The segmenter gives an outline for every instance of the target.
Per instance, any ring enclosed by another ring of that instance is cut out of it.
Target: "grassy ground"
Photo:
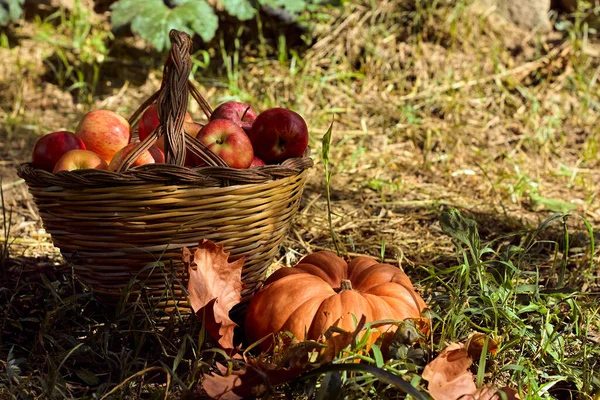
[[[330,155],[333,227],[341,250],[348,254],[369,254],[405,268],[433,310],[434,324],[428,351],[432,356],[448,342],[464,340],[475,330],[502,338],[499,352],[480,366],[485,381],[521,388],[523,398],[591,398],[600,388],[600,279],[598,242],[600,222],[599,90],[600,44],[575,15],[561,21],[558,30],[545,34],[524,32],[459,0],[447,6],[387,0],[358,2],[318,16],[310,46],[289,46],[282,40],[255,41],[248,34],[214,43],[195,55],[195,77],[214,106],[230,97],[250,102],[258,110],[277,105],[294,108],[309,120],[315,168],[311,171],[299,213],[280,252],[280,262],[291,265],[307,252],[335,248],[329,230],[320,140],[332,120],[334,124]],[[172,378],[170,398],[185,395],[215,356],[198,345],[199,325],[188,318],[163,331],[156,329],[151,318],[105,308],[72,276],[44,231],[26,187],[17,177],[14,168],[29,158],[32,145],[39,136],[50,131],[74,127],[81,115],[91,108],[109,108],[128,116],[159,84],[163,55],[154,53],[133,37],[112,37],[106,30],[106,22],[83,11],[74,15],[56,14],[27,21],[2,36],[0,75],[0,165],[4,198],[0,322],[0,398],[101,398],[114,388],[114,398],[158,398],[164,394],[166,373]],[[469,247],[444,232],[439,222],[442,212],[452,206],[477,222],[480,242]],[[391,387],[363,374],[343,374],[343,391],[349,397],[399,397]],[[385,368],[402,372],[423,390],[426,385],[404,359],[390,360]],[[298,385],[284,389],[301,396],[306,387]]]

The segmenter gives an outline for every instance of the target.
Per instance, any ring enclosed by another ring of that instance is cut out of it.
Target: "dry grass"
[[[346,5],[343,10],[334,10],[315,28],[315,44],[301,53],[275,51],[272,58],[259,57],[255,45],[243,42],[239,49],[228,45],[225,56],[232,59],[237,50],[241,62],[226,73],[219,49],[212,48],[213,64],[195,75],[214,104],[233,96],[251,102],[259,111],[278,104],[298,110],[309,122],[316,166],[311,172],[299,214],[281,251],[280,262],[291,266],[306,252],[335,248],[329,233],[320,140],[333,118],[334,122],[331,151],[333,224],[344,253],[376,255],[403,267],[417,280],[457,263],[451,238],[443,233],[438,222],[442,210],[453,206],[477,221],[483,241],[495,240],[495,250],[508,242],[518,244],[521,237],[514,234],[533,229],[557,211],[569,211],[588,220],[598,240],[600,223],[600,157],[598,153],[600,99],[597,81],[600,72],[599,41],[588,38],[579,27],[544,35],[523,32],[488,13],[483,14],[461,1],[449,6],[406,6],[403,1],[382,0]],[[0,49],[3,65],[0,70],[1,169],[7,208],[13,209],[11,237],[16,238],[10,249],[16,266],[38,262],[40,256],[59,256],[44,232],[25,185],[18,181],[13,167],[28,159],[34,139],[49,131],[73,127],[88,107],[113,109],[127,115],[159,85],[160,71],[151,68],[146,81],[101,87],[107,94],[88,104],[75,102],[70,94],[43,79],[44,63],[53,51],[30,38],[37,28],[36,23],[26,23],[15,36],[23,35],[14,47]],[[590,255],[597,266],[600,253],[589,254],[590,238],[581,219],[569,218],[570,254],[565,282],[578,289],[597,307],[600,289],[599,269],[589,271]],[[542,286],[556,287],[559,273],[551,248],[541,246],[524,268],[538,269]],[[560,224],[541,233],[541,239],[563,243],[564,233]],[[130,63],[127,75],[157,65],[156,59]],[[119,370],[111,382],[119,382],[142,367],[135,363]],[[439,289],[428,280],[421,285],[433,300]],[[111,75],[122,64],[109,62],[102,69]],[[591,331],[600,331],[597,318]],[[69,288],[76,294],[78,284]]]

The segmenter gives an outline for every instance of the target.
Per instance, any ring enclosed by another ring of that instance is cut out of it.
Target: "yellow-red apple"
[[[127,120],[120,115],[110,110],[96,110],[88,113],[82,118],[76,131],[77,136],[81,138],[85,144],[87,150],[93,151],[99,155],[108,163],[109,163],[117,151],[129,143],[131,137],[130,126]]]
[[[106,162],[101,156],[94,152],[89,150],[70,150],[63,155],[57,162],[52,172],[55,174],[61,171],[69,171],[81,169],[96,169],[105,170],[109,168]]]
[[[108,168],[111,171],[116,171],[125,160],[134,148],[138,143],[130,143],[118,151],[117,152],[109,163]],[[155,159],[149,150],[145,150],[133,163],[130,167],[133,167],[147,164],[151,164],[155,163]]]
[[[234,122],[224,119],[212,120],[206,125],[202,129],[198,134],[198,140],[210,149],[214,153],[220,156],[229,167],[242,169],[248,168],[253,160],[254,154],[251,142],[242,128]]]

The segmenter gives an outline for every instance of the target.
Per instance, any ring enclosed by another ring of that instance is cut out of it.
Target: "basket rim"
[[[203,188],[225,187],[263,183],[297,175],[314,166],[313,160],[307,155],[311,149],[307,148],[304,156],[285,160],[281,164],[269,165],[246,169],[216,166],[207,166],[192,168],[162,163],[141,165],[122,172],[94,169],[82,169],[70,171],[61,171],[56,174],[34,167],[31,162],[22,163],[17,168],[17,174],[30,186],[38,187],[87,188],[109,187],[150,184],[179,185],[195,186]]]

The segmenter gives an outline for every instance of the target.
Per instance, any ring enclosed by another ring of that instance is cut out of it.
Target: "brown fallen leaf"
[[[428,391],[435,400],[455,400],[464,395],[469,395],[475,393],[477,389],[474,380],[474,375],[467,369],[472,365],[472,360],[468,355],[467,351],[463,343],[451,343],[433,360],[426,366],[422,374],[423,379],[428,380]]]
[[[315,369],[329,362],[344,347],[352,342],[356,336],[364,327],[366,319],[362,318],[355,332],[347,332],[334,328],[321,342],[313,341],[308,341],[297,343],[283,343],[273,352],[264,353],[254,356],[247,352],[243,352],[243,360],[233,362],[242,368],[230,372],[224,365],[216,364],[221,375],[216,374],[204,375],[201,386],[204,391],[213,399],[234,400],[245,398],[254,398],[262,396],[269,392],[274,392],[276,387],[281,384],[294,381],[302,374]],[[280,333],[276,339],[280,336],[286,336]]]
[[[237,325],[229,318],[229,311],[236,305],[240,303],[242,286],[241,275],[245,257],[229,264],[228,260],[229,254],[223,250],[223,245],[218,245],[207,239],[203,239],[193,253],[185,247],[182,252],[182,259],[189,272],[188,289],[190,305],[196,314],[203,320],[208,333],[218,344],[222,348],[226,350],[234,349],[233,341],[234,329]]]
[[[432,361],[426,366],[422,374],[423,379],[428,380],[428,391],[434,400],[456,400],[460,398],[476,400],[499,400],[503,399],[502,392],[506,395],[506,400],[512,400],[519,399],[518,393],[514,390],[510,388],[504,388],[500,389],[489,385],[484,386],[478,389],[475,384],[474,375],[469,369],[472,364],[472,359],[469,354],[466,343],[451,343]],[[479,341],[480,338],[475,338]]]
[[[242,369],[233,371],[229,374],[225,373],[226,368],[218,363],[217,366],[223,375],[209,374],[211,375],[204,375],[201,387],[210,398],[222,400],[239,400],[259,392],[260,390],[255,389],[256,386],[262,386],[259,375],[253,370]]]
[[[289,363],[294,357],[294,355],[287,354],[282,356],[281,362],[275,363],[260,358],[254,358],[248,359],[243,367],[228,374],[227,368],[220,364],[216,365],[222,375],[213,374],[204,376],[202,383],[202,388],[212,399],[227,400],[236,400],[246,398],[255,398],[260,397],[269,392],[274,392],[276,387],[281,384],[294,381],[299,375],[315,367],[309,364],[299,363]],[[292,345],[286,352],[299,352]]]

